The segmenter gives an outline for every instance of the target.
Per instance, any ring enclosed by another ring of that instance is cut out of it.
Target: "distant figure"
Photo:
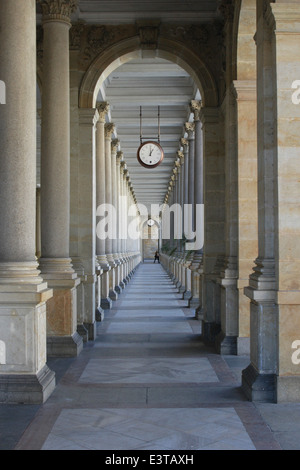
[[[154,264],[156,261],[157,260],[159,264],[159,256],[158,251],[156,251],[154,257]]]

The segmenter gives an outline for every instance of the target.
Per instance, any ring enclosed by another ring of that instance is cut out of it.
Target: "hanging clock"
[[[164,152],[160,144],[160,107],[158,107],[158,136],[157,141],[152,140],[146,140],[143,144],[142,129],[142,107],[140,107],[140,145],[137,151],[137,158],[139,162],[143,167],[148,168],[154,168],[158,166],[162,161],[164,157]],[[146,138],[150,139],[150,137]]]
[[[137,154],[137,158],[140,164],[146,168],[154,168],[158,166],[162,161],[164,157],[164,153],[162,147],[158,142],[152,141],[147,141],[142,143],[138,149]]]
[[[151,227],[155,224],[155,221],[152,219],[148,219],[147,224],[150,228]]]

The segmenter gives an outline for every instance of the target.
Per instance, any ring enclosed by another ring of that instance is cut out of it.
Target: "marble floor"
[[[201,342],[201,322],[195,319],[193,313],[179,294],[160,264],[144,263],[139,266],[130,282],[109,311],[105,311],[104,321],[98,323],[98,335],[96,341],[87,343],[78,358],[49,360],[49,366],[56,371],[58,384],[54,392],[44,405],[28,408],[27,422],[12,448],[18,450],[174,450],[264,450],[281,449],[279,442],[255,405],[247,401],[240,389],[240,369],[248,364],[248,358],[223,358]],[[9,419],[2,407],[2,417]],[[3,424],[2,435],[7,439]]]

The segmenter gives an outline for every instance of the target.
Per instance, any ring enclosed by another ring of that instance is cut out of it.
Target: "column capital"
[[[112,152],[116,152],[118,148],[120,143],[119,139],[113,139],[111,143],[111,148]]]
[[[99,117],[99,121],[101,122],[105,122],[105,116],[109,111],[109,109],[110,107],[108,102],[98,102],[96,105],[97,111],[98,109]]]
[[[195,130],[195,123],[193,122],[186,122],[185,125],[185,131],[189,134],[189,138],[191,138]]]
[[[300,30],[299,21],[300,23],[300,8],[299,3],[290,1],[283,3],[272,3],[268,5],[264,14],[265,18],[268,19],[272,26],[274,26],[276,36],[277,35],[282,33],[291,34],[299,34]]]
[[[202,106],[202,101],[200,100],[191,100],[190,104],[190,108],[194,115],[194,119],[195,121],[199,121],[200,119],[200,113]]]
[[[111,137],[115,130],[115,125],[112,123],[106,123],[105,126],[105,137],[107,138],[111,138]]]
[[[257,96],[256,89],[256,81],[254,80],[235,80],[232,84],[232,89],[236,99],[239,101],[255,101]]]
[[[118,151],[116,157],[118,166],[119,165],[121,164],[123,159],[123,155],[124,155],[122,151]]]
[[[181,138],[180,141],[181,146],[184,147],[188,147],[188,139],[184,138]]]
[[[70,19],[71,15],[77,8],[78,0],[38,0],[41,6],[43,15],[43,22],[54,21],[61,21],[66,22],[70,25]]]
[[[184,160],[184,153],[182,151],[178,150],[177,153],[177,155],[180,160],[180,165],[182,165]]]

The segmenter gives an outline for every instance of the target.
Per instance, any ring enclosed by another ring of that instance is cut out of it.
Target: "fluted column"
[[[189,173],[188,169],[189,165],[189,143],[187,138],[181,138],[180,143],[183,148],[184,162],[183,174],[184,172],[183,185],[184,185],[183,190],[183,234],[186,239],[186,225],[187,211],[188,199],[189,177]],[[187,271],[188,261],[186,260],[187,254],[186,248],[184,243],[184,248],[182,268],[182,277],[184,284],[185,289],[184,294],[184,299],[190,299],[191,295],[191,288]]]
[[[111,144],[111,156],[112,188],[112,205],[114,209],[115,216],[113,220],[113,230],[112,249],[112,253],[115,264],[115,280],[114,289],[118,294],[121,292],[120,281],[120,267],[121,263],[119,258],[118,247],[118,197],[117,174],[117,153],[120,143],[118,139],[114,139]]]
[[[186,273],[187,279],[188,291],[184,296],[190,301],[193,295],[192,290],[192,274],[190,268],[192,262],[193,256],[193,252],[189,250],[188,243],[193,242],[191,234],[194,230],[194,177],[195,179],[194,170],[194,164],[195,142],[195,126],[194,122],[187,122],[185,125],[185,130],[188,135],[188,178],[187,176],[188,182],[187,207],[185,209],[185,232],[187,240],[187,244],[186,246],[188,251],[186,259],[186,263],[187,269]]]
[[[77,273],[81,278],[81,284],[77,289],[77,297],[82,301],[77,303],[79,312],[77,312],[77,330],[80,335],[89,340],[94,340],[96,336],[96,315],[98,320],[100,314],[96,291],[98,286],[97,281],[95,252],[96,240],[96,203],[95,199],[96,185],[95,171],[96,157],[95,145],[96,133],[96,126],[99,116],[97,110],[86,108],[79,108],[77,116],[77,122],[73,122],[71,127],[73,139],[76,132],[78,140],[78,152],[72,146],[71,163],[72,184],[71,211],[72,216],[71,249],[73,266]],[[75,213],[78,217],[73,217]]]
[[[103,213],[103,208],[106,202],[106,178],[105,167],[106,163],[105,156],[105,117],[109,109],[109,105],[107,102],[97,103],[97,108],[99,115],[99,117],[96,128],[96,197],[97,215],[103,217],[104,211]],[[109,272],[111,268],[107,260],[106,253],[106,248],[105,233],[97,226],[96,250],[98,285],[98,303],[100,303],[100,307],[105,310],[112,308],[112,302],[109,296]]]
[[[205,107],[201,109],[201,120],[203,128],[204,183],[204,202],[205,210],[203,267],[204,271],[203,276],[203,312],[202,333],[205,340],[213,342],[220,329],[220,287],[217,281],[219,277],[218,259],[223,257],[225,253],[225,173],[224,160],[223,125],[219,108],[214,108]]]
[[[179,180],[180,188],[179,193],[180,197],[179,204],[180,204],[182,217],[181,218],[181,237],[185,236],[184,235],[184,196],[185,186],[184,182],[185,170],[184,166],[185,160],[184,154],[182,151],[178,151],[177,153],[179,160]],[[183,295],[185,291],[185,287],[186,281],[185,283],[184,259],[185,255],[184,250],[184,240],[183,237],[180,241],[180,251],[178,263],[179,263],[179,277],[180,283],[179,292]]]
[[[39,404],[44,402],[52,392],[55,386],[55,376],[46,364],[46,301],[52,297],[52,291],[42,279],[35,256],[36,212],[36,30],[35,1],[12,0],[0,2],[0,57],[1,79],[6,85],[6,104],[0,104],[0,218],[1,222],[0,239],[0,402],[13,403]]]
[[[119,282],[119,286],[121,290],[125,288],[125,285],[123,281],[124,277],[123,272],[124,274],[124,263],[125,261],[123,257],[122,242],[122,169],[121,162],[123,162],[123,152],[118,150],[116,158],[116,176],[117,198],[117,249],[118,259],[120,260],[120,264],[119,269],[120,269]]]
[[[69,61],[69,43],[70,15],[75,10],[76,2],[72,0],[62,3],[57,0],[40,0],[43,12],[44,43],[43,48],[43,73],[42,118],[41,166],[41,230],[42,256],[40,260],[40,266],[43,277],[54,290],[54,297],[47,303],[48,349],[48,355],[70,356],[77,355],[82,348],[82,338],[77,334],[76,290],[79,280],[73,268],[69,254],[70,206],[70,94]]]
[[[202,285],[203,261],[203,244],[204,222],[204,211],[203,188],[203,148],[202,127],[200,119],[200,113],[202,105],[201,101],[193,100],[191,102],[191,110],[194,115],[195,137],[194,162],[194,208],[193,213],[194,221],[194,225],[193,229],[196,233],[195,246],[195,250],[190,268],[192,272],[192,277],[191,281],[192,287],[192,298],[190,302],[190,308],[195,308],[195,314],[198,319],[201,315],[202,303]]]
[[[112,208],[113,204],[112,187],[112,166],[111,159],[112,161],[111,148],[112,136],[114,132],[115,128],[114,123],[106,123],[105,126],[105,201],[108,207]],[[113,239],[110,233],[105,240],[106,257],[111,268],[109,272],[109,296],[112,300],[116,300],[118,298],[118,294],[115,290],[115,270],[116,264],[113,255]]]

